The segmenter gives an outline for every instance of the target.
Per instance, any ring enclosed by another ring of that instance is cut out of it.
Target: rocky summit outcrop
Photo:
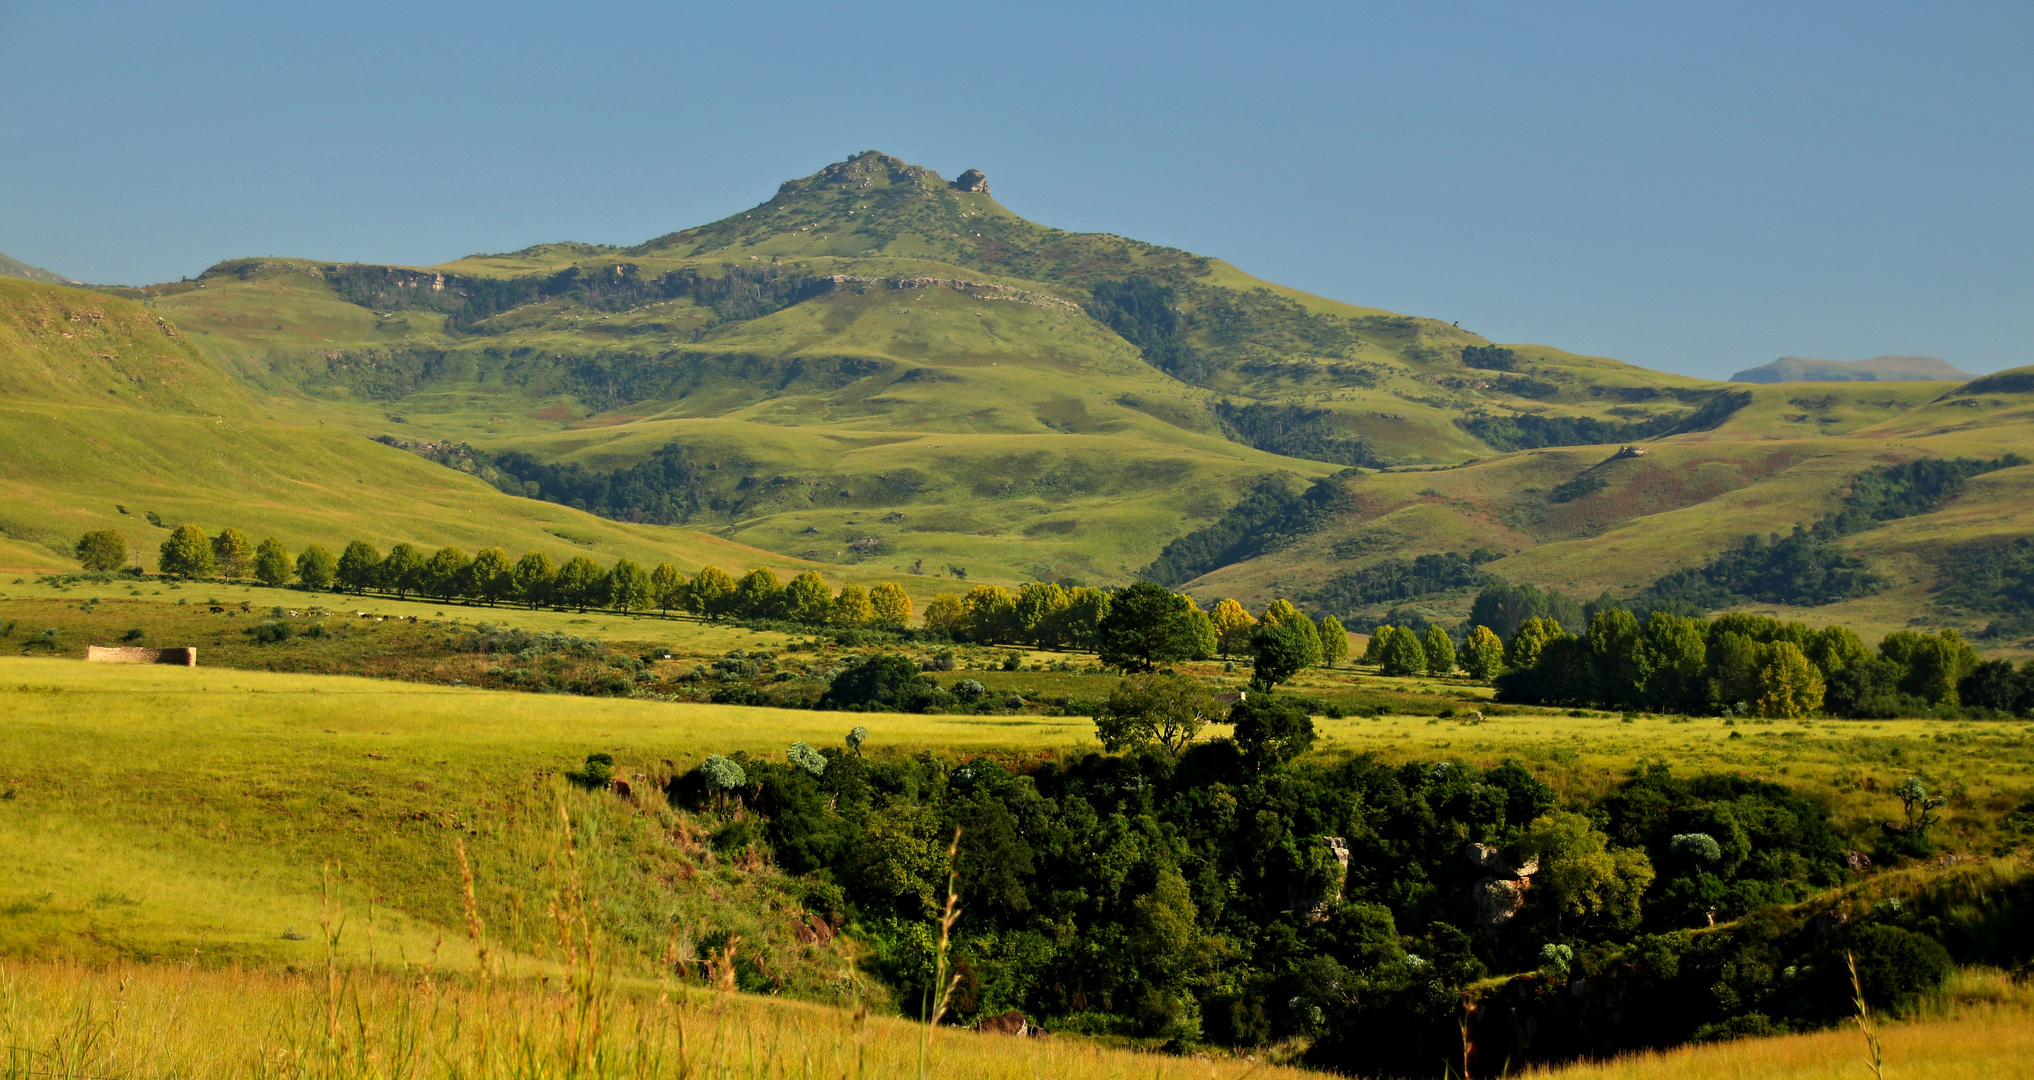
[[[1488,935],[1494,936],[1498,930],[1521,910],[1531,885],[1531,878],[1539,869],[1538,859],[1515,861],[1496,846],[1472,842],[1464,852],[1471,863],[1488,874],[1473,886],[1478,923]]]
[[[968,169],[951,181],[950,186],[955,190],[963,192],[989,194],[991,190],[984,173],[977,169]]]

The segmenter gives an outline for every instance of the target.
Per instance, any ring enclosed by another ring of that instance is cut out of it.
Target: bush
[[[281,643],[295,637],[296,631],[292,624],[278,619],[265,620],[246,631],[259,644]]]
[[[726,823],[709,835],[709,845],[716,853],[724,856],[733,854],[751,847],[759,838],[757,831],[746,818],[737,818]]]
[[[920,675],[918,664],[905,656],[887,653],[866,657],[834,677],[817,706],[823,709],[870,710],[879,709],[908,712],[924,712],[951,702],[953,697]]]
[[[1875,924],[1862,927],[1852,937],[1850,948],[1866,1000],[1872,1007],[1894,1013],[1905,1011],[1921,997],[1938,989],[1952,969],[1952,960],[1944,946],[1933,938],[1889,925]]]
[[[569,781],[579,786],[589,789],[605,788],[611,783],[615,775],[613,755],[603,752],[596,752],[588,755],[581,767],[575,771],[568,771],[565,775]]]

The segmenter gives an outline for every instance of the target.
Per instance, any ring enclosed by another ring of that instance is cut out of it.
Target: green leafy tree
[[[1220,707],[1209,689],[1197,680],[1169,673],[1131,675],[1118,684],[1095,717],[1098,736],[1106,749],[1114,753],[1132,746],[1156,743],[1175,755],[1182,753],[1198,736],[1206,724],[1221,717]]]
[[[1101,664],[1130,672],[1147,672],[1162,664],[1168,664],[1191,658],[1200,644],[1191,616],[1190,601],[1153,582],[1139,581],[1115,594],[1096,632]]]
[[[161,574],[187,579],[211,575],[215,568],[214,556],[209,537],[196,525],[185,524],[177,527],[159,548]]]
[[[799,741],[791,744],[787,751],[787,760],[792,766],[803,770],[814,777],[822,776],[829,764],[828,758],[805,742]]]
[[[1560,918],[1602,919],[1618,930],[1627,930],[1637,925],[1641,915],[1640,899],[1656,875],[1648,857],[1639,849],[1611,848],[1606,837],[1582,814],[1566,811],[1551,811],[1528,824],[1516,844],[1522,856],[1540,861],[1540,871],[1533,877],[1534,892],[1544,891]]]
[[[1641,633],[1636,617],[1628,610],[1613,607],[1598,612],[1591,622],[1587,636],[1598,700],[1617,706],[1636,706],[1646,673],[1642,664]]]
[[[887,629],[902,629],[907,625],[913,610],[910,598],[900,585],[884,581],[870,591],[871,625]]]
[[[1269,604],[1260,624],[1291,624],[1313,641],[1308,666],[1315,666],[1321,663],[1322,655],[1318,630],[1312,619],[1297,609],[1289,600],[1279,599]]]
[[[299,554],[295,562],[296,578],[307,591],[320,592],[329,590],[334,583],[337,571],[337,559],[329,550],[317,545],[311,545]]]
[[[924,625],[927,630],[943,633],[953,637],[963,637],[966,632],[966,609],[960,596],[942,593],[929,602],[924,615]]]
[[[223,529],[220,534],[211,540],[216,567],[223,576],[236,579],[242,577],[254,552],[254,546],[245,533],[230,526]]]
[[[1922,698],[1932,704],[1959,704],[1959,683],[1978,664],[1978,654],[1953,630],[1946,629],[1938,634],[1919,634],[1913,631],[1897,631],[1885,637],[1880,646],[1881,656],[1903,666],[1905,671],[1900,684],[1900,691]]]
[[[739,764],[723,756],[716,754],[707,756],[700,769],[706,790],[715,798],[718,807],[724,810],[728,796],[746,786],[748,782],[746,774]]]
[[[558,599],[582,613],[590,606],[597,606],[604,598],[603,593],[606,582],[606,574],[599,565],[586,556],[576,556],[561,567],[555,580],[555,591]]]
[[[1831,675],[1872,659],[1873,654],[1854,631],[1845,626],[1831,625],[1820,630],[1805,651],[1813,663],[1826,675]]]
[[[1347,660],[1350,652],[1347,632],[1342,623],[1333,614],[1323,616],[1317,628],[1321,646],[1321,665],[1330,668],[1336,667]]]
[[[1396,628],[1386,625],[1380,625],[1372,630],[1360,662],[1367,665],[1381,665],[1385,648]]]
[[[1058,584],[1032,582],[1020,586],[1015,602],[1014,621],[1019,638],[1037,647],[1049,647],[1061,643],[1057,640],[1062,614],[1071,603],[1071,598],[1066,589]]]
[[[1010,642],[1019,640],[1021,633],[1017,623],[1016,598],[1001,586],[976,585],[962,599],[963,616],[962,627],[963,635],[976,642]]]
[[[1315,729],[1310,715],[1306,709],[1288,698],[1268,692],[1250,692],[1232,707],[1228,718],[1233,727],[1233,739],[1245,757],[1260,767],[1288,762],[1310,748],[1315,738]]]
[[[505,550],[499,547],[488,547],[477,552],[467,571],[472,595],[482,600],[489,606],[494,606],[502,599],[514,593],[514,568]]]
[[[868,626],[875,622],[875,615],[870,593],[858,585],[849,583],[843,585],[831,604],[829,622],[835,626],[845,628],[856,628]]]
[[[1761,664],[1758,676],[1756,706],[1762,716],[1774,718],[1797,718],[1812,715],[1821,709],[1825,691],[1825,682],[1821,673],[1792,641],[1775,641],[1759,648]]]
[[[442,599],[452,599],[471,593],[471,583],[467,573],[470,563],[468,556],[459,548],[448,545],[440,548],[429,557],[423,571],[423,593]]]
[[[109,572],[121,569],[126,562],[127,552],[125,539],[120,533],[110,530],[97,530],[85,534],[76,544],[75,553],[84,570],[96,572]]]
[[[1193,606],[1189,597],[1189,611],[1188,616],[1192,638],[1192,648],[1189,658],[1195,660],[1206,660],[1216,655],[1219,650],[1219,638],[1212,619],[1207,613]]]
[[[607,576],[608,605],[624,613],[647,609],[653,601],[651,577],[639,565],[628,559],[619,559]]]
[[[1487,626],[1478,625],[1471,630],[1466,640],[1461,659],[1463,667],[1474,677],[1480,680],[1490,680],[1502,669],[1504,662],[1504,646],[1498,635]]]
[[[1216,630],[1221,651],[1225,656],[1249,650],[1251,637],[1257,625],[1257,621],[1239,601],[1225,598],[1217,603],[1211,614]]]
[[[396,593],[399,599],[405,599],[411,592],[425,592],[427,559],[420,549],[408,543],[399,542],[393,546],[383,562],[381,570],[381,586]]]
[[[667,616],[672,609],[682,609],[685,605],[686,580],[680,571],[666,561],[657,565],[650,575],[652,600],[650,604]]]
[[[1438,677],[1451,675],[1457,667],[1456,651],[1447,630],[1436,624],[1430,626],[1424,636],[1422,649],[1429,674]]]
[[[1416,674],[1427,669],[1428,659],[1418,636],[1409,629],[1399,628],[1393,631],[1384,646],[1380,662],[1382,674],[1393,676],[1402,676]]]
[[[1069,605],[1060,615],[1056,639],[1064,646],[1082,649],[1098,649],[1099,627],[1110,611],[1111,601],[1109,594],[1093,587],[1076,587],[1069,590]]]
[[[257,547],[254,563],[254,577],[263,585],[274,588],[282,587],[288,583],[292,574],[292,564],[284,544],[277,538],[272,537],[263,539]]]
[[[336,571],[336,581],[342,589],[358,594],[378,586],[383,556],[370,542],[358,539],[350,542],[339,556]]]
[[[516,563],[511,573],[511,587],[515,595],[533,610],[550,602],[558,570],[551,557],[544,553],[532,551],[525,554]]]
[[[737,617],[748,619],[768,619],[782,617],[783,587],[776,573],[767,567],[758,567],[750,570],[737,584],[730,605],[733,612]]]
[[[832,592],[818,572],[809,570],[801,573],[785,586],[782,604],[785,616],[791,620],[813,626],[823,625],[828,621],[832,604]]]
[[[1532,668],[1538,661],[1540,652],[1548,640],[1563,636],[1564,630],[1559,622],[1549,617],[1535,616],[1524,621],[1506,644],[1506,665],[1516,669]]]
[[[1749,708],[1759,695],[1759,644],[1745,634],[1727,631],[1720,634],[1713,634],[1707,653],[1710,697],[1720,708],[1729,709],[1742,705]]]
[[[1277,685],[1288,681],[1302,670],[1318,662],[1318,639],[1309,637],[1295,622],[1260,621],[1251,639],[1254,671],[1253,684],[1266,693]]]
[[[1643,673],[1643,681],[1639,688],[1639,700],[1648,707],[1662,711],[1694,712],[1702,707],[1707,697],[1706,675],[1708,668],[1706,620],[1655,612],[1647,619],[1638,647],[1638,667]]]
[[[688,590],[688,610],[702,616],[717,619],[728,616],[736,591],[736,582],[730,575],[716,566],[709,565],[702,568],[695,577]]]

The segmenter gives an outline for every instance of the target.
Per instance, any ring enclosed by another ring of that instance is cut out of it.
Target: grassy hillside
[[[1196,594],[1265,598],[1317,594],[1325,581],[1417,553],[1487,549],[1500,558],[1481,567],[1490,574],[1590,598],[1606,591],[1626,596],[1673,570],[1701,564],[1749,534],[1784,533],[1836,510],[1855,477],[1880,466],[1924,459],[1991,458],[2010,451],[2034,457],[2034,396],[2006,381],[1993,392],[1940,383],[1786,385],[1748,388],[1749,401],[1716,428],[1648,440],[1644,457],[1622,456],[1616,444],[1527,450],[1435,471],[1388,471],[1345,480],[1346,511],[1271,554],[1215,570],[1189,586]],[[2020,467],[1978,477],[1933,512],[1887,522],[1841,541],[1843,547],[1895,582],[1882,594],[1814,608],[1767,608],[1811,623],[1844,622],[1870,635],[1917,623],[1980,631],[1992,616],[1934,604],[1930,592],[1947,581],[1956,552],[2028,535],[2034,468]],[[1475,589],[1422,596],[1413,606],[1435,617],[1461,618]],[[1365,608],[1374,614],[1396,604],[1385,601]]]
[[[192,521],[212,532],[232,525],[255,537],[278,536],[293,550],[317,542],[335,550],[356,536],[386,547],[395,542],[547,551],[560,560],[585,552],[601,560],[669,561],[689,569],[711,562],[730,568],[769,563],[794,573],[801,563],[687,529],[618,523],[549,503],[508,496],[481,482],[313,417],[273,409],[203,356],[175,326],[136,302],[78,290],[0,279],[0,461],[0,561],[11,569],[76,567],[71,548],[87,530],[114,528],[151,568],[157,547],[175,525]]]

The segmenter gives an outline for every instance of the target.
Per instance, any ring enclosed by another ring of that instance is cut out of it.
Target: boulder
[[[1488,936],[1492,937],[1522,909],[1534,875],[1540,867],[1537,859],[1515,861],[1495,845],[1472,843],[1465,850],[1465,856],[1473,865],[1488,874],[1472,887],[1478,922]]]
[[[968,169],[953,180],[950,185],[954,190],[963,192],[989,194],[990,188],[985,175],[980,169]]]

